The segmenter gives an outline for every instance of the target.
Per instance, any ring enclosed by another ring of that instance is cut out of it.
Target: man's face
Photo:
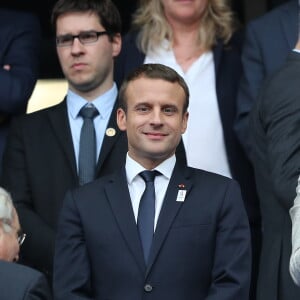
[[[139,78],[129,83],[126,91],[127,105],[127,112],[119,108],[117,115],[118,125],[121,130],[127,130],[129,155],[146,168],[152,168],[175,153],[176,148],[181,138],[181,134],[185,132],[187,124],[188,113],[183,111],[185,100],[185,95],[181,86],[176,83],[171,83],[164,80],[158,79]]]
[[[18,217],[15,211],[14,212],[13,221],[11,225],[11,231],[9,232],[5,232],[3,228],[3,224],[0,224],[0,260],[3,260],[11,262],[13,261],[17,261],[19,257],[19,252],[20,248],[18,242],[18,233],[20,229],[20,226]]]
[[[78,38],[75,38],[72,46],[62,47],[57,47],[57,51],[59,59],[63,72],[69,83],[70,89],[89,100],[92,100],[105,92],[113,86],[113,71],[114,57],[119,54],[121,47],[121,36],[116,36],[111,42],[108,35],[101,35],[95,43],[82,45]],[[69,34],[74,35],[89,31],[94,31],[98,32],[105,31],[104,27],[100,24],[98,16],[94,13],[90,12],[71,12],[59,16],[56,23],[56,36],[60,36]]]

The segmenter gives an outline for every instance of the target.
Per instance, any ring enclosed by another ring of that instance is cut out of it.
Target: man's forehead
[[[68,12],[61,15],[57,18],[56,25],[56,31],[58,32],[62,30],[67,31],[78,31],[76,32],[82,31],[100,29],[98,30],[103,29],[103,27],[100,21],[99,16],[94,12],[89,11],[85,12]]]

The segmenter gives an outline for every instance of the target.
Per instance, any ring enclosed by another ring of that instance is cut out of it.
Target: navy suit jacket
[[[300,288],[295,285],[289,273],[289,263],[291,252],[291,232],[292,226],[289,211],[293,204],[296,193],[297,180],[300,172],[299,168],[300,162],[300,133],[299,129],[300,119],[300,87],[299,83],[300,73],[300,53],[291,52],[285,65],[272,75],[264,86],[256,102],[250,115],[251,132],[250,137],[253,144],[251,156],[255,170],[258,190],[261,201],[261,210],[264,230],[263,235],[263,245],[259,273],[257,293],[257,300],[275,300],[300,299]]]
[[[11,262],[1,261],[0,259],[0,287],[1,293],[0,298],[4,300],[51,300],[52,297],[48,283],[44,275],[36,270],[20,265]]]
[[[57,300],[93,299],[136,300],[144,299],[201,300],[230,300],[235,299],[248,300],[251,263],[249,227],[238,184],[230,179],[200,170],[184,167],[177,164],[171,177],[157,224],[149,259],[148,266],[144,264],[143,252],[133,212],[124,169],[68,193],[64,202],[59,223],[54,262],[54,293]],[[176,201],[179,185],[184,185],[187,192],[184,203]]]
[[[248,155],[251,150],[250,135],[251,128],[249,125],[249,114],[258,96],[259,91],[263,84],[263,81],[281,67],[285,62],[288,55],[295,46],[298,38],[298,0],[293,0],[282,5],[256,20],[248,23],[242,56],[243,74],[240,84],[238,96],[237,117],[235,127],[238,137]]]
[[[34,113],[16,118],[12,123],[4,155],[3,173],[1,183],[11,194],[18,212],[22,228],[28,235],[21,249],[22,258],[29,264],[46,273],[52,271],[55,235],[59,211],[66,191],[79,185],[76,163],[70,126],[68,119],[66,101],[57,105]],[[113,136],[105,135],[97,164],[96,178],[113,172],[125,161],[127,150],[127,136],[117,128],[116,117],[117,102],[116,102],[108,124],[108,128],[114,128],[117,133]]]
[[[11,117],[18,114],[24,113],[38,76],[39,48],[41,40],[40,37],[40,26],[37,18],[28,13],[2,9],[0,9],[0,161],[1,161],[6,137]],[[2,69],[5,64],[12,66],[10,71]]]
[[[250,223],[256,226],[260,225],[260,218],[259,205],[257,196],[253,171],[252,167],[245,155],[243,150],[238,141],[233,128],[236,114],[236,100],[238,85],[242,70],[240,55],[240,49],[242,45],[242,39],[240,34],[236,34],[229,43],[225,45],[219,40],[217,44],[213,49],[213,53],[215,66],[216,82],[216,89],[217,97],[223,130],[227,156],[231,173],[234,179],[238,181],[241,187],[243,198]],[[135,68],[143,63],[145,58],[145,54],[138,50],[136,43],[136,33],[132,32],[124,37],[121,54],[116,58],[115,73],[115,80],[119,86],[125,77]],[[183,144],[181,143],[178,148],[176,154],[177,158],[185,160],[185,153]]]

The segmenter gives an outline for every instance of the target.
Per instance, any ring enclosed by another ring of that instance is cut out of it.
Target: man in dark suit
[[[1,299],[17,300],[21,299],[28,300],[30,299],[51,300],[51,295],[48,284],[44,275],[41,273],[25,266],[18,265],[12,261],[18,260],[19,249],[24,240],[25,236],[21,230],[18,216],[12,202],[10,195],[2,188],[0,188],[0,281]]]
[[[242,72],[241,58],[240,57],[241,53],[242,40],[240,34],[235,33],[228,43],[218,38],[216,43],[211,49],[213,56],[213,67],[215,75],[214,83],[210,86],[215,87],[217,111],[220,116],[221,135],[224,140],[225,155],[232,178],[238,181],[249,220],[252,239],[253,276],[251,294],[251,299],[255,299],[253,297],[257,275],[258,265],[261,246],[261,225],[259,203],[255,185],[254,172],[249,160],[246,156],[242,147],[239,142],[234,129],[234,123],[236,115],[236,100],[239,80]],[[121,52],[116,59],[115,72],[115,79],[117,84],[120,85],[125,76],[136,67],[144,63],[147,53],[142,52],[138,46],[138,35],[141,32],[132,31],[124,37]],[[202,150],[212,154],[208,157],[206,167],[216,164],[215,156],[210,149],[211,144],[202,143]],[[176,152],[177,159],[180,155],[186,160],[186,149],[189,150],[189,154],[195,152],[195,158],[198,149],[193,149],[185,148],[181,142]],[[206,125],[207,128],[215,128],[216,122],[212,117]],[[195,140],[199,139],[197,132],[188,134]],[[197,168],[205,168],[202,162]],[[208,107],[211,100],[206,99]],[[200,131],[205,132],[202,125]],[[201,85],[201,80],[196,79]],[[196,103],[198,98],[193,98]],[[194,117],[197,113],[198,112],[194,112]],[[199,123],[206,122],[201,120]],[[149,3],[152,1],[144,1]],[[201,157],[199,153],[197,157]]]
[[[37,18],[31,14],[5,9],[0,9],[0,170],[2,167],[2,156],[10,121],[13,116],[25,113],[27,104],[32,92],[37,79],[38,71],[40,36],[40,26]]]
[[[24,261],[44,272],[51,275],[54,251],[54,242],[58,215],[65,193],[68,189],[79,185],[80,161],[80,132],[83,125],[83,118],[79,115],[82,108],[91,107],[90,102],[98,110],[98,114],[91,123],[95,128],[96,143],[94,150],[98,158],[94,177],[99,177],[116,169],[125,159],[127,148],[126,136],[119,131],[115,120],[117,89],[113,81],[113,62],[121,47],[120,27],[120,18],[117,10],[110,0],[97,1],[73,0],[61,0],[56,3],[53,12],[53,23],[56,29],[57,43],[57,51],[61,66],[69,84],[69,89],[65,100],[56,106],[16,119],[12,125],[5,154],[2,183],[12,195],[24,230],[29,234],[21,253]]]
[[[292,50],[297,41],[298,33],[298,0],[291,0],[252,22],[248,24],[247,28],[242,57],[243,69],[243,75],[241,79],[238,96],[237,111],[237,117],[235,125],[236,132],[240,141],[248,155],[251,150],[252,145],[249,138],[251,129],[249,126],[249,114],[256,100],[263,81],[281,67],[285,62],[288,55]]]
[[[250,234],[247,217],[237,183],[228,178],[201,170],[190,168],[175,159],[175,151],[187,126],[189,93],[186,83],[175,71],[168,67],[157,64],[145,64],[136,69],[124,82],[120,89],[120,107],[117,113],[118,128],[127,132],[128,142],[128,152],[125,165],[117,172],[68,193],[63,204],[57,235],[54,265],[54,291],[56,299],[111,299],[120,300],[159,299],[186,300],[217,299],[235,299],[244,300],[248,299],[251,268]],[[156,177],[151,180],[144,177],[151,174]]]
[[[261,257],[257,290],[257,300],[291,300],[300,298],[300,288],[294,284],[289,273],[289,262],[291,251],[291,222],[289,214],[289,210],[292,206],[296,194],[295,190],[299,173],[299,162],[300,136],[299,132],[300,114],[300,87],[299,83],[300,69],[300,42],[298,42],[296,51],[290,53],[286,62],[265,84],[258,99],[251,112],[250,117],[252,151],[250,153],[255,170],[257,186],[261,202],[261,209],[263,225],[263,245]]]

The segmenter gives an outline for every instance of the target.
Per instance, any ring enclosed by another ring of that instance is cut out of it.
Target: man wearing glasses
[[[121,22],[119,14],[113,3],[109,0],[59,0],[55,5],[52,15],[52,20],[56,35],[57,54],[64,74],[68,82],[68,89],[67,94],[63,102],[50,108],[18,118],[13,122],[9,136],[5,153],[2,181],[3,186],[12,194],[20,219],[21,224],[28,235],[26,242],[22,248],[22,257],[26,263],[44,272],[51,278],[54,249],[54,244],[58,215],[65,194],[67,190],[91,181],[95,178],[108,174],[121,166],[125,160],[127,149],[126,137],[118,128],[116,122],[117,95],[118,91],[113,79],[113,71],[114,59],[119,53],[121,46]]]
[[[19,250],[25,239],[26,235],[22,232],[17,214],[12,202],[10,195],[2,188],[0,188],[0,281],[1,299],[8,299],[12,300],[17,299],[45,299],[43,300],[51,299],[51,295],[48,284],[44,275],[30,268],[13,263],[13,261],[17,261],[19,257]]]

